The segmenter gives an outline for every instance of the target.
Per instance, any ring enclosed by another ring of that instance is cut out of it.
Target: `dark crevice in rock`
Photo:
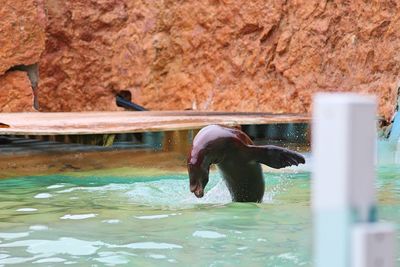
[[[5,72],[18,71],[22,71],[26,72],[30,81],[33,92],[34,100],[34,107],[37,111],[39,108],[38,101],[36,95],[36,90],[38,86],[39,80],[39,70],[38,65],[36,62],[35,64],[27,65],[17,65],[12,67]]]
[[[278,26],[274,25],[261,37],[260,42],[261,44],[265,43],[274,33],[277,28],[277,27]]]
[[[250,34],[256,32],[262,31],[263,29],[263,27],[257,24],[247,24],[239,30],[239,35],[245,35]]]
[[[35,90],[37,87],[39,79],[38,65],[36,62],[35,64],[29,65],[17,65],[12,67],[8,70],[5,72],[18,71],[23,71],[27,72],[29,79],[31,83],[32,88]]]
[[[371,33],[371,37],[380,38],[385,34],[388,29],[391,22],[392,21],[383,21],[380,25],[374,28]]]

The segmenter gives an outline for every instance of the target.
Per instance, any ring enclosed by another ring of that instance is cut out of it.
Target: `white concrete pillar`
[[[312,134],[313,169],[312,182],[312,203],[314,218],[314,245],[315,267],[350,267],[350,259],[351,241],[350,236],[352,223],[375,221],[375,190],[374,182],[376,126],[375,122],[376,112],[375,98],[346,93],[339,94],[319,94],[314,98]]]

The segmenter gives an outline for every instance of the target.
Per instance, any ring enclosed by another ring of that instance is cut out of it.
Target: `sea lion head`
[[[209,180],[209,173],[208,169],[198,165],[189,163],[188,166],[190,185],[190,191],[196,195],[196,197],[200,198],[204,196],[204,189],[207,184]]]

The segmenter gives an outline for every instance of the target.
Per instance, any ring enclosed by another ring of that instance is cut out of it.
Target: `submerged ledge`
[[[54,174],[62,174],[79,177],[84,177],[88,175],[103,177],[110,175],[129,178],[134,173],[140,175],[149,176],[180,172],[185,174],[186,170],[186,158],[179,153],[173,152],[157,152],[141,151],[123,150],[121,151],[84,152],[76,153],[50,153],[38,154],[8,155],[0,156],[0,179],[27,176],[38,176]]]

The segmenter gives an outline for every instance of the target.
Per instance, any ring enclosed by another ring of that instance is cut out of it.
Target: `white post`
[[[375,198],[374,181],[376,126],[375,121],[376,107],[374,98],[352,94],[319,94],[314,98],[313,116],[312,147],[314,163],[312,181],[312,204],[314,216],[314,243],[315,267],[349,267],[351,263],[350,257],[351,243],[350,237],[352,224],[356,222],[366,222],[375,220]]]

